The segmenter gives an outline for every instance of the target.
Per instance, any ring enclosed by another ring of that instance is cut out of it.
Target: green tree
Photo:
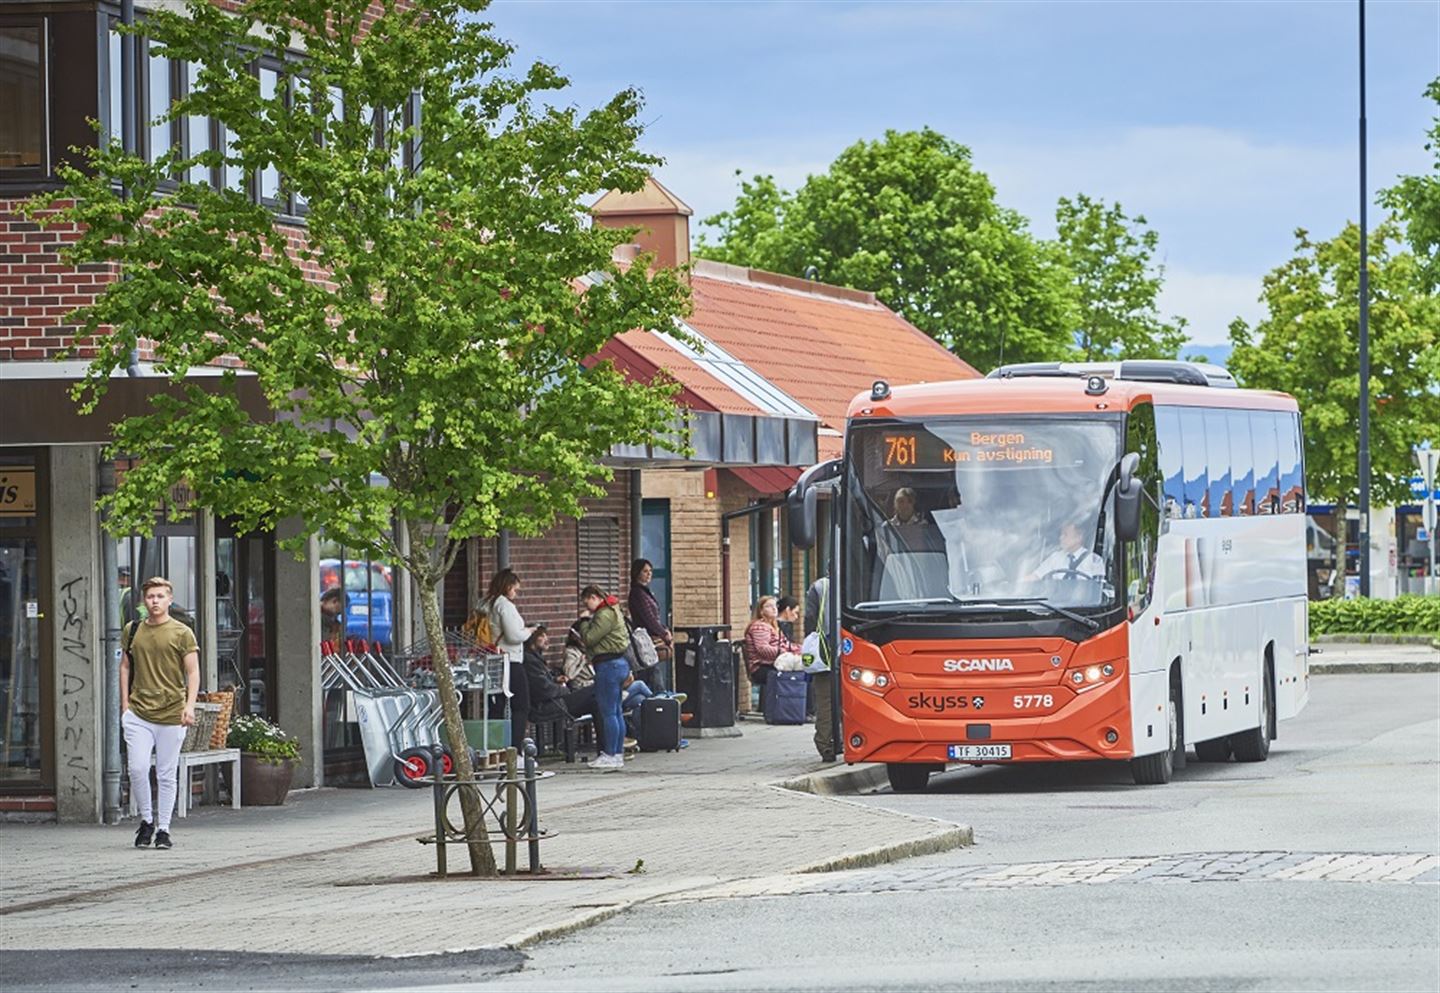
[[[1076,312],[1077,346],[1084,360],[1095,361],[1134,358],[1176,358],[1186,338],[1184,318],[1162,319],[1157,311],[1157,298],[1163,282],[1164,266],[1153,262],[1159,239],[1143,216],[1127,217],[1119,203],[1107,207],[1103,201],[1080,194],[1073,200],[1061,197],[1056,212],[1058,254],[1071,275]]]
[[[429,0],[407,8],[391,2],[366,30],[367,0],[250,0],[237,18],[202,0],[192,0],[183,16],[156,10],[141,26],[156,53],[201,65],[198,84],[170,113],[217,118],[234,138],[227,151],[168,152],[151,165],[110,147],[91,154],[87,171],[65,170],[57,208],[37,199],[30,209],[46,222],[82,225],[70,261],[117,263],[124,276],[79,314],[96,353],[77,395],[90,410],[134,345],[152,349],[158,370],[180,384],[188,370],[233,356],[255,377],[276,416],[251,420],[230,389],[207,392],[193,388],[115,426],[113,450],[142,457],[108,504],[113,529],[148,533],[160,497],[175,480],[187,479],[201,504],[251,530],[298,518],[302,528],[402,562],[416,582],[429,643],[444,644],[437,588],[466,539],[508,528],[522,536],[539,534],[559,515],[575,515],[610,473],[598,463],[614,444],[649,441],[673,417],[673,385],[631,383],[612,367],[587,361],[611,336],[635,327],[672,332],[688,298],[677,275],[612,265],[611,249],[633,233],[589,225],[581,202],[602,188],[638,189],[655,160],[637,151],[639,99],[628,90],[588,114],[541,103],[567,82],[554,68],[538,63],[517,76],[507,71],[512,49],[476,18],[480,0]],[[253,177],[272,167],[306,206],[306,237],[290,244],[272,211],[231,190],[169,178],[225,164]],[[444,651],[434,655],[447,736],[462,778],[473,772]],[[265,97],[251,68],[258,55],[284,59],[298,32],[307,55],[275,97]],[[461,790],[473,871],[493,875],[495,863],[474,789]]]
[[[882,141],[859,141],[844,150],[825,174],[813,175],[792,195],[780,190],[768,175],[744,184],[735,207],[705,220],[720,231],[718,244],[700,240],[696,252],[703,257],[874,291],[879,299],[962,358],[982,369],[1004,361],[1055,359],[1071,355],[1067,273],[1029,232],[1024,218],[996,203],[994,186],[973,166],[969,149],[928,128],[909,132],[887,131]]]
[[[1229,326],[1233,352],[1228,366],[1247,387],[1280,390],[1297,397],[1304,419],[1307,484],[1312,495],[1348,504],[1358,498],[1359,320],[1359,227],[1350,225],[1336,238],[1315,243],[1304,230],[1297,231],[1296,257],[1265,276],[1261,298],[1269,313],[1253,327],[1238,319]],[[1400,245],[1400,225],[1388,220],[1370,236],[1370,310],[1372,494],[1380,505],[1405,499],[1413,466],[1411,448],[1417,441],[1433,434],[1440,420],[1440,301],[1425,289],[1419,260]]]
[[[1426,287],[1433,293],[1440,289],[1440,113],[1437,113],[1427,134],[1426,149],[1432,153],[1435,162],[1429,174],[1400,177],[1396,185],[1382,192],[1381,202],[1400,216],[1406,223],[1408,240],[1421,265]],[[1440,107],[1440,76],[1426,88],[1426,95]]]

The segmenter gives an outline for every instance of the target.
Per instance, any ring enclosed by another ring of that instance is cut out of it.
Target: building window
[[[211,150],[213,138],[210,118],[190,114],[184,120],[185,142],[185,156],[189,158]],[[198,86],[199,75],[203,67],[197,63],[184,63],[182,73],[186,96],[190,95]],[[186,176],[187,182],[209,185],[213,182],[210,167],[202,164],[194,164],[189,169]]]
[[[0,115],[0,169],[46,169],[47,128],[46,123],[46,23],[41,21],[0,24],[0,107],[5,109]]]
[[[148,126],[147,160],[153,164],[174,147],[174,122],[164,118],[174,100],[174,91],[171,62],[167,58],[151,55],[147,61],[146,119]]]
[[[619,524],[617,518],[605,516],[586,516],[578,521],[577,550],[578,569],[577,589],[593,584],[597,585],[609,593],[618,595],[620,588],[620,547]]]

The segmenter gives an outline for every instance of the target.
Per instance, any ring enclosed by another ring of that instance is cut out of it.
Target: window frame
[[[40,92],[39,96],[40,150],[41,163],[37,165],[0,166],[0,182],[19,182],[41,180],[51,177],[54,164],[51,147],[53,126],[52,117],[51,50],[50,18],[42,13],[7,15],[0,19],[0,25],[11,27],[37,27],[39,31],[39,62]]]

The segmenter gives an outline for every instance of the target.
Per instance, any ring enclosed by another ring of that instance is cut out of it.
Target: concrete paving
[[[298,792],[282,808],[204,808],[172,825],[176,846],[171,852],[131,848],[134,821],[120,826],[3,825],[0,832],[6,870],[0,883],[0,950],[136,948],[319,954],[405,956],[484,948],[520,947],[606,918],[642,901],[794,870],[855,868],[970,843],[970,829],[942,819],[876,810],[845,800],[771,785],[818,775],[856,776],[858,771],[812,761],[811,728],[745,723],[743,738],[695,739],[683,752],[639,755],[622,772],[601,773],[556,762],[540,793],[541,826],[552,835],[541,848],[548,879],[432,879],[434,850],[414,840],[434,825],[429,791],[330,789]],[[450,851],[451,870],[469,865],[462,847]]]

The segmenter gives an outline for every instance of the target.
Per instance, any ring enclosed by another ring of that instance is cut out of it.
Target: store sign
[[[35,515],[36,509],[35,469],[31,467],[0,467],[0,517],[26,517]]]

